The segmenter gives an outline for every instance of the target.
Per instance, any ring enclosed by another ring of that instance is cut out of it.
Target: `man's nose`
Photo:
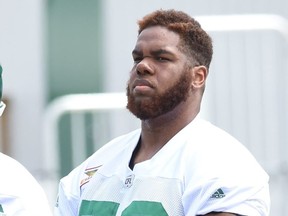
[[[143,58],[137,65],[136,68],[137,75],[146,75],[150,74],[150,75],[154,73],[153,71],[152,62],[151,64],[151,59],[148,57]]]

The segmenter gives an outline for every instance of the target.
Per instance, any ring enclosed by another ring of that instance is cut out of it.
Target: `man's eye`
[[[157,57],[156,59],[159,61],[168,61],[168,59],[164,57]]]
[[[133,59],[134,61],[134,63],[138,63],[143,59],[139,57],[138,57]]]

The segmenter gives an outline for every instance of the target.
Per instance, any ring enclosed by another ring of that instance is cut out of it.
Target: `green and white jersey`
[[[43,190],[39,184],[31,174],[18,162],[12,158],[0,153],[0,170],[1,174],[0,183],[0,216],[51,216],[52,214],[51,210],[49,206],[48,201],[45,194]]]
[[[58,200],[55,209],[55,215],[106,216],[189,216],[202,215],[211,212],[230,212],[243,215],[264,216],[268,215],[270,204],[268,182],[269,177],[244,146],[224,131],[203,120],[196,118],[176,135],[159,151],[149,160],[136,164],[132,171],[129,167],[129,162],[139,139],[141,130],[137,130],[113,140],[100,149],[67,176],[62,179],[59,186]]]

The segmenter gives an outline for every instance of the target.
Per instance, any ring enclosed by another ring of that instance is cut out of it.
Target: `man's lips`
[[[132,87],[135,92],[139,92],[140,93],[144,92],[149,91],[153,88],[154,88],[152,84],[148,81],[146,80],[138,79],[134,81]]]
[[[153,88],[153,86],[149,81],[141,79],[142,80],[138,79],[134,81],[132,87],[133,85],[133,89],[134,88],[138,86],[144,86],[148,87]]]

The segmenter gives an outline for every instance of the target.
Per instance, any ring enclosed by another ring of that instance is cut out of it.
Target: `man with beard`
[[[224,131],[201,119],[198,115],[213,50],[211,39],[197,21],[181,11],[169,10],[158,10],[146,16],[138,22],[139,26],[138,38],[132,54],[134,63],[127,86],[128,108],[135,116],[141,120],[141,128],[126,135],[116,138],[104,146],[60,181],[58,199],[55,210],[56,215],[78,215],[133,216],[137,215],[154,216],[175,216],[216,215],[221,216],[240,215],[267,216],[270,208],[268,182],[268,176],[244,146]]]
[[[47,198],[43,190],[39,184],[34,177],[30,174],[26,168],[17,161],[10,157],[0,152],[0,171],[1,175],[0,180],[0,216],[37,216],[41,215],[46,216],[51,216],[52,214],[51,210],[49,206]],[[0,64],[0,117],[5,109],[5,104],[1,101],[2,97],[2,68]]]

